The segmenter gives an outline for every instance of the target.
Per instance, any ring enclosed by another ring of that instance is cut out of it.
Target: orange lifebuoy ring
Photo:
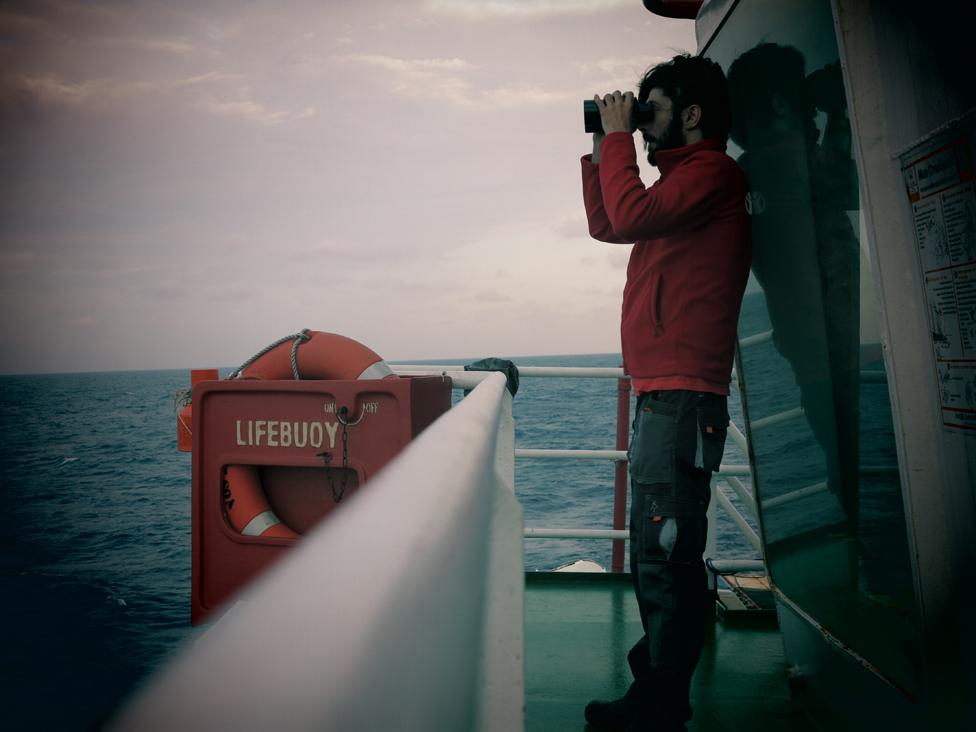
[[[272,380],[309,379],[353,380],[398,378],[380,356],[364,345],[350,338],[337,334],[306,329],[297,334],[283,338],[265,349],[231,374],[230,378]],[[179,450],[192,452],[192,404],[186,404],[179,413],[177,425]]]
[[[284,338],[266,349],[236,371],[230,378],[277,380],[296,379],[339,379],[348,380],[397,378],[382,358],[366,346],[350,338],[332,333],[305,330],[298,334]]]
[[[231,374],[230,379],[284,380],[304,379],[355,380],[397,378],[383,359],[366,346],[350,338],[336,334],[305,329],[297,334],[283,338],[264,349]],[[244,536],[298,539],[299,535],[281,521],[273,511],[267,499],[257,467],[250,465],[228,465],[224,470],[222,485],[222,498],[227,519],[231,526]],[[179,445],[182,450],[191,451],[192,404],[187,404],[178,415]]]
[[[244,536],[296,539],[300,536],[286,526],[275,514],[265,498],[257,468],[249,465],[228,465],[225,470],[222,488],[222,496],[225,509],[230,525]]]

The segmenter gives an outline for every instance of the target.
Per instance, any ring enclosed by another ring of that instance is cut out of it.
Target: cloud
[[[607,250],[606,257],[607,261],[612,268],[621,269],[625,269],[628,265],[632,248],[632,245],[610,245]]]
[[[32,268],[38,265],[42,260],[46,262],[47,258],[33,251],[17,251],[13,252],[0,252],[0,271],[6,274],[14,272],[21,272]]]
[[[213,71],[181,79],[159,80],[144,79],[130,80],[111,78],[94,78],[74,83],[57,74],[51,73],[31,75],[6,74],[0,87],[0,102],[5,98],[29,98],[43,105],[67,107],[97,106],[105,103],[192,86],[221,82],[239,77],[223,72]]]
[[[240,74],[216,71],[212,71],[184,79],[171,82],[171,85],[175,87],[182,86],[188,86],[206,83],[218,82],[232,80],[238,80],[242,78]]]
[[[585,215],[582,212],[565,216],[551,227],[552,232],[563,238],[572,239],[589,239],[588,226]]]
[[[528,85],[522,85],[517,87],[500,87],[483,92],[477,100],[472,103],[478,106],[485,106],[494,109],[520,107],[526,105],[541,105],[556,104],[564,101],[576,99],[577,94],[566,91],[555,91],[544,87]]]
[[[355,62],[375,66],[406,75],[425,75],[445,71],[467,70],[473,68],[468,62],[458,58],[445,59],[435,58],[409,60],[378,54],[350,54],[336,58],[340,61]]]
[[[85,328],[94,328],[99,324],[95,317],[88,315],[84,315],[68,320],[66,324],[70,327]]]
[[[193,43],[185,37],[177,38],[143,39],[135,41],[136,45],[149,50],[155,50],[179,54],[192,52],[195,49]]]
[[[462,74],[478,69],[478,67],[460,58],[403,59],[385,55],[367,54],[349,54],[336,57],[339,62],[360,64],[380,68],[390,73],[389,85],[391,92],[412,99],[435,99],[468,109],[501,109],[519,107],[527,105],[550,105],[576,98],[576,92],[558,91],[542,86],[525,84],[503,85],[481,90],[475,88]]]
[[[216,71],[211,71],[184,78],[153,80],[129,80],[109,78],[90,79],[79,82],[71,82],[56,74],[24,75],[7,75],[0,84],[0,106],[25,108],[30,103],[45,107],[100,109],[117,102],[167,93],[189,88],[218,86],[224,82],[243,78],[238,74]],[[309,104],[301,107],[275,109],[249,98],[227,99],[209,91],[203,98],[196,101],[194,106],[214,115],[241,118],[253,123],[269,126],[310,118],[317,114],[317,109]]]
[[[201,107],[213,114],[225,116],[238,117],[260,125],[269,126],[306,119],[315,116],[317,112],[314,107],[306,106],[299,110],[273,110],[253,100],[222,101],[212,100],[202,104]]]
[[[33,76],[21,75],[8,77],[9,86],[15,91],[29,96],[44,104],[59,106],[81,106],[108,100],[126,98],[134,95],[150,93],[160,88],[160,83],[151,81],[126,81],[111,79],[92,79],[74,83],[65,80],[57,74],[43,74]]]
[[[473,301],[487,304],[513,302],[513,298],[506,294],[498,292],[488,291],[482,291],[477,293],[473,297]]]
[[[166,37],[138,36],[126,36],[112,38],[100,39],[101,43],[152,51],[158,51],[171,54],[187,54],[197,50],[196,47],[188,36]]]
[[[630,57],[604,57],[589,63],[577,63],[580,75],[586,77],[611,78],[616,79],[625,78],[629,79],[638,77],[649,67],[667,60],[664,56],[650,56],[642,55]]]
[[[514,18],[540,18],[564,15],[590,15],[634,4],[633,0],[427,0],[425,7],[431,12],[458,16],[472,20],[495,18],[509,19]]]
[[[364,270],[380,265],[395,263],[402,265],[404,261],[410,262],[416,254],[399,246],[384,246],[380,243],[372,242],[373,246],[361,246],[346,242],[312,244],[308,246],[296,246],[280,254],[280,256],[298,263],[305,269],[312,266],[341,264],[346,267],[351,263],[358,265],[365,265]]]
[[[0,34],[9,37],[22,37],[26,35],[45,33],[51,31],[51,25],[47,20],[38,16],[27,15],[7,10],[0,10]]]

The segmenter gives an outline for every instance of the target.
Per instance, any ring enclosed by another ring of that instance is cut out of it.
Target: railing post
[[[707,519],[706,545],[703,559],[712,559],[717,557],[717,505],[720,501],[719,497],[720,493],[718,482],[712,475],[709,488],[711,495],[711,499],[708,506],[706,515]],[[706,571],[709,593],[717,593],[717,574],[711,571]]]
[[[616,439],[616,449],[627,451],[629,445],[630,411],[630,403],[631,383],[629,378],[618,379]],[[622,460],[615,463],[615,479],[613,528],[617,530],[625,529],[627,525],[628,463]],[[612,572],[624,572],[624,540],[614,540],[612,552]]]

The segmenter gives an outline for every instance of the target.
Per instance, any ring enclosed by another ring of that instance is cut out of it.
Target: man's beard
[[[644,138],[644,146],[647,153],[647,160],[651,165],[656,167],[656,153],[661,150],[674,149],[686,145],[682,132],[683,123],[680,115],[674,115],[661,139],[655,138],[649,135]]]

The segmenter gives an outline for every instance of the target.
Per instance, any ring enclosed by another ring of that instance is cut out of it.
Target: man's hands
[[[633,116],[634,94],[630,92],[622,93],[618,90],[601,98],[597,95],[593,97],[600,114],[604,133],[609,134],[613,132],[622,131],[629,133],[633,132],[632,122]]]
[[[632,121],[633,117],[634,95],[631,91],[622,94],[619,90],[601,97],[595,94],[594,99],[601,118],[604,133],[593,133],[593,147],[592,162],[598,163],[600,145],[606,134],[620,131],[633,133]]]

